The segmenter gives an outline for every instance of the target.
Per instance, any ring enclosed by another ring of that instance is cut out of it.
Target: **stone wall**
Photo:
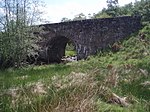
[[[129,16],[125,16],[123,17],[111,18],[95,19],[91,19],[76,21],[65,22],[52,24],[45,24],[38,26],[41,27],[42,31],[40,31],[38,35],[42,37],[42,39],[39,43],[38,45],[41,46],[42,50],[40,51],[39,52],[39,60],[43,60],[46,62],[59,62],[64,54],[65,48],[66,45],[69,40],[73,42],[76,45],[77,57],[78,60],[87,58],[87,56],[96,54],[99,51],[106,48],[107,47],[111,44],[115,43],[116,41],[120,41],[124,39],[134,32],[138,31],[141,27],[141,18],[136,16],[135,17]]]

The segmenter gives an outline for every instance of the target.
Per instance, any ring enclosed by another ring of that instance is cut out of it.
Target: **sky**
[[[97,13],[103,9],[103,8],[107,7],[106,0],[41,0],[39,1],[43,1],[45,5],[44,7],[40,7],[40,11],[41,9],[43,13],[44,11],[44,13],[41,18],[46,19],[40,23],[46,23],[46,22],[50,23],[54,23],[61,22],[61,19],[65,17],[71,19],[72,19],[77,15],[81,13],[85,14],[87,17],[89,13],[90,14],[93,15],[93,13]],[[119,1],[119,5],[122,6],[126,4],[130,3],[132,2],[133,4],[135,0],[117,0]],[[3,12],[3,11],[0,7],[0,14],[4,13]],[[1,3],[2,0],[0,0]]]
[[[103,8],[107,6],[106,1],[107,0],[43,0],[46,5],[43,9],[44,10],[44,14],[43,18],[44,18],[51,23],[53,23],[60,22],[63,17],[69,18],[70,19],[74,18],[74,16],[78,14],[83,13],[87,16],[90,12],[90,14],[96,13],[103,9]],[[126,4],[130,3],[132,2],[133,4],[135,0],[117,0],[119,1],[119,5],[122,6]]]

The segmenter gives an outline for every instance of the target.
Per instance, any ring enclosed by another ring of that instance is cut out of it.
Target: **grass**
[[[65,52],[65,56],[76,56],[77,52],[76,54],[76,51],[70,50],[71,51],[68,50],[66,51]]]
[[[17,69],[13,69],[11,68],[7,70],[3,71],[0,72],[1,81],[4,80],[2,84],[4,84],[1,87],[9,88],[13,86],[13,87],[17,87],[17,86],[21,85],[21,86],[26,84],[26,82],[33,82],[43,79],[45,80],[46,78],[47,80],[53,76],[58,74],[63,75],[68,74],[72,71],[71,70],[69,65],[58,64],[54,65],[56,64],[52,65],[47,65],[32,67]]]
[[[31,66],[23,68],[15,69],[11,68],[0,72],[0,111],[3,112],[68,112],[108,112],[150,112],[150,85],[145,82],[150,82],[150,41],[149,34],[147,34],[145,39],[141,39],[137,36],[133,36],[122,43],[116,43],[120,46],[118,52],[113,52],[111,51],[100,53],[96,56],[90,56],[86,61],[82,60],[78,62],[73,62],[65,64],[59,64],[36,66]],[[118,102],[114,96],[115,93],[120,99],[126,98],[125,103],[129,104],[127,106],[122,103]]]

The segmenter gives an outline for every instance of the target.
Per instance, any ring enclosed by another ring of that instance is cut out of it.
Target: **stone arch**
[[[60,63],[63,56],[65,56],[65,51],[67,43],[70,41],[73,43],[74,43],[74,44],[76,48],[76,45],[73,40],[70,40],[72,39],[65,37],[67,36],[58,35],[54,35],[56,36],[52,37],[48,40],[47,41],[45,47],[45,51],[44,49],[43,54],[41,51],[40,56],[41,57],[43,57],[43,60],[42,58],[38,60],[45,62],[46,63],[53,63],[57,62],[55,63]]]

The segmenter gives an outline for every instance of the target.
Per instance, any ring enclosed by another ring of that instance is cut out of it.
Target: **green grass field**
[[[0,71],[0,112],[149,112],[150,110],[150,40],[149,36],[142,41],[138,36],[134,36],[126,40],[122,43],[118,43],[120,47],[118,52],[112,52],[108,50],[107,52],[100,53],[96,56],[91,56],[86,60],[82,60],[77,62],[73,62],[65,64],[57,64],[38,66],[30,66],[23,68],[16,69],[10,68],[6,70]]]

